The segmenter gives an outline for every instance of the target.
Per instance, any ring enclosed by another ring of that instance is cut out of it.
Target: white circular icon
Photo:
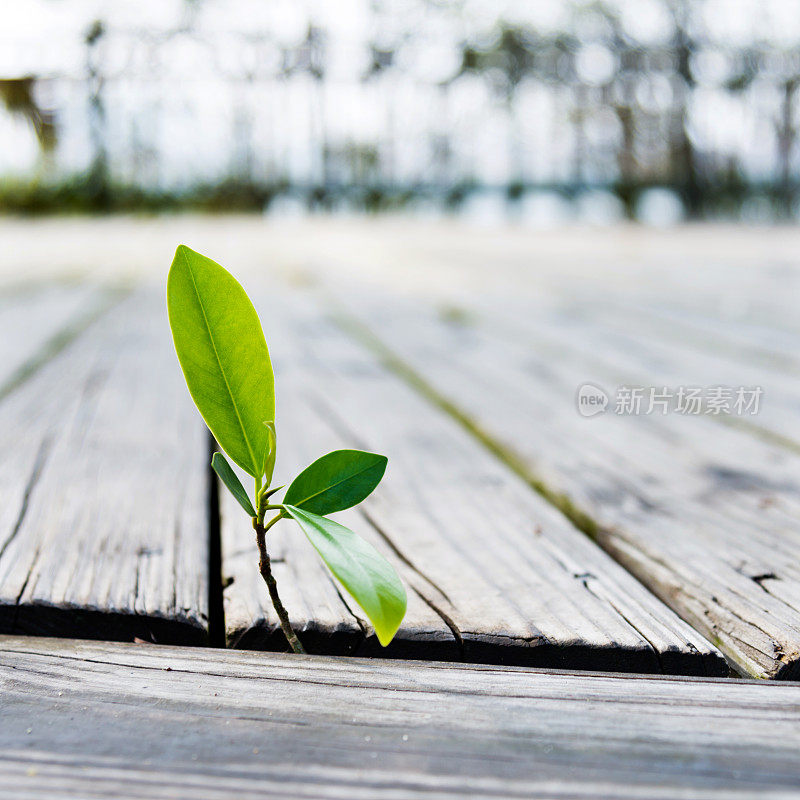
[[[579,387],[576,396],[577,407],[580,414],[585,417],[592,417],[605,411],[608,406],[609,398],[604,389],[592,383],[585,383]]]

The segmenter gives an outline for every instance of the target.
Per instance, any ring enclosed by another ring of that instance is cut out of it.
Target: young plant
[[[328,568],[367,615],[382,646],[389,645],[406,612],[406,592],[395,570],[373,547],[350,530],[326,516],[356,505],[366,498],[380,482],[388,462],[385,456],[357,450],[338,450],[318,458],[290,483],[280,503],[272,498],[283,486],[272,488],[276,451],[274,380],[269,353],[258,315],[241,285],[221,265],[181,244],[170,267],[167,284],[168,315],[177,354],[191,396],[220,447],[231,460],[254,479],[253,501],[222,452],[213,454],[212,468],[252,520],[260,559],[259,567],[283,631],[294,652],[305,653],[278,594],[267,546],[267,532],[282,519],[291,518],[298,524]]]

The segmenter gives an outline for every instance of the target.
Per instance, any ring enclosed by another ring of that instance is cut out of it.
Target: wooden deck
[[[0,634],[63,639],[7,639],[0,644],[0,669],[15,725],[42,715],[54,728],[31,745],[4,724],[1,774],[35,797],[82,764],[102,786],[129,779],[131,796],[158,781],[169,760],[180,766],[163,795],[223,796],[232,748],[207,761],[217,724],[230,723],[244,749],[235,769],[244,795],[278,783],[318,797],[318,783],[330,781],[330,796],[389,796],[392,783],[431,797],[463,792],[467,782],[481,795],[575,796],[616,794],[671,797],[692,786],[699,796],[781,796],[800,776],[793,750],[800,697],[778,682],[800,678],[800,326],[796,321],[800,235],[774,231],[771,254],[756,233],[696,228],[670,235],[632,231],[565,236],[482,232],[388,222],[321,222],[282,227],[258,219],[0,222],[0,397]],[[213,445],[186,392],[167,328],[162,286],[172,251],[179,240],[209,253],[240,276],[262,316],[276,372],[280,480],[330,448],[355,446],[389,455],[386,480],[364,504],[340,517],[392,560],[409,588],[409,612],[392,646],[382,650],[370,628],[290,524],[277,527],[271,546],[275,574],[293,623],[313,655],[380,658],[349,662],[226,653],[206,646],[281,651],[286,646],[258,573],[251,528],[208,468]],[[322,730],[303,733],[299,705],[283,719],[286,752],[315,766],[302,778],[280,772],[281,750],[266,761],[244,757],[251,741],[270,732],[274,721],[243,722],[252,701],[220,700],[219,714],[185,694],[211,677],[269,696],[291,679],[343,743],[341,763],[314,751]],[[757,415],[613,413],[613,395],[619,387],[760,386],[763,394]],[[167,706],[151,708],[153,724],[164,733],[198,715],[218,720],[194,740],[205,778],[191,777],[189,747],[160,749],[149,740],[119,751],[111,744],[115,702],[133,705],[152,677]],[[419,683],[440,715],[428,738],[455,719],[439,748],[420,738],[412,770],[406,749],[390,738],[411,720],[402,693]],[[360,728],[348,728],[350,714],[388,713],[375,770],[362,758],[358,780],[350,772]],[[92,708],[84,748],[59,750],[72,702]],[[588,419],[577,412],[576,391],[589,382],[612,395],[608,411]],[[554,669],[685,676],[680,680],[562,675]],[[658,695],[669,709],[663,730],[653,719],[645,739],[646,708]],[[73,639],[201,646],[193,650],[79,643]],[[62,691],[80,674],[80,688],[56,704],[46,687]],[[764,687],[732,681],[729,675],[774,679]],[[556,773],[566,759],[578,766],[566,783]],[[545,752],[545,730],[567,714]],[[577,742],[580,720],[590,723],[590,741]],[[716,740],[712,722],[735,719]],[[539,700],[565,691],[564,706]],[[498,745],[480,756],[480,735]],[[156,766],[138,764],[152,745]],[[767,719],[788,732],[767,735]],[[180,676],[155,675],[166,664]],[[361,677],[343,683],[343,668]],[[256,664],[252,686],[243,677]]]
[[[518,668],[321,657],[39,639],[0,638],[0,684],[3,694],[3,723],[0,727],[0,798],[96,797],[139,798],[311,797],[316,798],[480,797],[571,798],[796,798],[800,766],[800,685],[719,679],[684,680]]]

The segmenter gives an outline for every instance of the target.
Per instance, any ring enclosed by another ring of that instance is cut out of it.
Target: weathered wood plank
[[[140,645],[10,638],[0,639],[0,683],[3,699],[3,723],[0,727],[0,798],[110,797],[208,798],[243,797],[395,798],[400,797],[674,798],[796,797],[800,776],[800,687],[790,684],[706,679],[684,680],[513,668],[282,655]]]
[[[23,382],[25,378],[65,346],[87,325],[107,308],[117,295],[117,291],[94,284],[55,283],[51,284],[35,284],[0,294],[0,398]]]
[[[668,387],[674,392],[678,386],[731,387],[733,397],[735,387],[759,387],[762,391],[757,414],[723,413],[710,419],[718,422],[738,424],[766,433],[775,441],[795,439],[795,449],[800,449],[800,438],[794,433],[800,424],[800,392],[797,379],[800,374],[800,359],[774,348],[781,340],[793,341],[798,352],[800,339],[777,331],[759,347],[754,347],[749,326],[721,328],[710,320],[694,325],[679,322],[673,317],[661,318],[655,308],[638,309],[630,303],[616,305],[612,299],[599,298],[565,299],[545,312],[533,314],[519,306],[509,309],[506,303],[502,317],[485,307],[485,313],[496,330],[517,342],[542,342],[545,347],[572,349],[593,360],[593,372],[601,372],[618,385]]]
[[[687,308],[675,298],[662,298],[660,302],[651,298],[635,297],[625,299],[610,294],[599,303],[592,303],[590,298],[578,293],[569,299],[559,298],[557,303],[568,311],[602,320],[604,324],[621,322],[626,316],[637,329],[648,329],[665,340],[689,346],[700,352],[725,356],[741,363],[777,370],[785,366],[796,372],[800,367],[800,330],[792,318],[775,317],[764,319],[743,312],[725,313],[713,308],[703,310]],[[747,302],[746,295],[741,301]]]
[[[354,604],[345,604],[302,535],[287,522],[278,526],[271,545],[278,558],[276,575],[292,619],[314,651],[345,652],[583,668],[720,675],[727,670],[718,653],[445,415],[421,398],[322,314],[316,305],[284,291],[268,295],[261,304],[277,377],[279,457],[276,479],[279,483],[329,448],[355,446],[388,454],[391,467],[378,491],[345,519],[397,565],[411,591],[409,612],[394,644],[382,652]],[[252,533],[238,506],[222,492],[223,573],[234,581],[225,591],[226,621],[230,641],[241,646],[285,647],[257,572]]]
[[[161,292],[143,290],[125,300],[0,403],[0,610],[0,631],[115,639],[139,638],[184,643],[205,641],[208,609],[208,444],[202,423],[192,407],[173,354]]]
[[[588,420],[577,414],[574,397],[578,386],[589,380],[612,388],[619,382],[619,370],[600,359],[590,331],[579,342],[554,325],[527,336],[505,334],[499,321],[478,315],[463,325],[444,321],[425,302],[406,303],[352,290],[340,296],[351,312],[363,320],[445,400],[457,407],[465,424],[570,513],[580,510],[585,526],[599,543],[674,609],[717,644],[742,670],[759,677],[800,678],[800,575],[796,558],[800,512],[800,458],[795,454],[702,417],[677,415],[625,416],[607,413]]]

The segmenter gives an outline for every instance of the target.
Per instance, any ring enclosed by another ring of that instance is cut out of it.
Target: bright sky
[[[58,109],[61,134],[57,160],[65,171],[84,168],[92,153],[86,123],[84,34],[93,20],[102,18],[109,32],[102,42],[111,155],[124,174],[145,174],[150,182],[169,185],[216,175],[228,169],[237,155],[236,135],[246,129],[252,142],[267,144],[291,178],[314,173],[321,113],[333,142],[369,142],[386,135],[387,126],[399,132],[390,150],[395,174],[413,178],[427,173],[431,139],[439,133],[450,136],[455,154],[480,180],[501,182],[510,176],[509,125],[484,81],[465,77],[444,101],[434,85],[458,70],[458,44],[466,38],[489,38],[499,19],[528,23],[543,31],[568,26],[587,42],[593,38],[596,23],[568,0],[466,0],[434,3],[424,0],[196,0],[2,0],[4,22],[0,30],[0,77],[45,76],[60,79],[43,85],[41,102]],[[693,0],[690,4],[698,29],[723,47],[757,41],[800,47],[800,0]],[[779,101],[764,87],[757,102],[733,102],[711,86],[696,110],[696,133],[724,153],[736,154],[754,171],[768,167],[774,152],[766,145],[753,149],[753,141],[767,142],[771,134],[761,129]],[[530,85],[521,92],[517,134],[526,140],[528,169],[543,180],[568,178],[573,142],[563,123],[564,110],[552,94]],[[249,69],[268,77],[278,70],[279,49],[247,41],[250,34],[267,32],[268,41],[287,48],[304,39],[310,20],[327,32],[327,83],[322,104],[313,83],[297,78],[291,89],[252,87],[240,79]],[[619,9],[626,33],[644,44],[657,44],[672,35],[665,0],[608,0]],[[0,173],[28,173],[37,165],[37,142],[25,123],[0,112]],[[399,46],[396,77],[372,87],[359,84],[368,62],[370,43]],[[600,81],[615,65],[614,56],[601,45],[589,43],[579,54],[578,67],[590,83],[593,75]],[[608,166],[599,161],[590,165],[596,178],[607,177]],[[603,139],[602,119],[588,133]],[[173,34],[190,22],[192,33]],[[715,64],[708,62],[705,74],[714,75]],[[157,167],[150,163],[148,153],[157,153]],[[170,31],[169,46],[158,46]],[[276,165],[257,163],[263,172]],[[726,78],[723,62],[718,80]]]
[[[391,38],[410,31],[424,38],[460,39],[465,35],[490,30],[498,19],[529,23],[543,30],[569,25],[570,15],[577,4],[568,0],[464,0],[438,4],[438,9],[419,0],[382,0],[375,15],[370,0],[163,0],[2,0],[3,25],[0,29],[0,76],[13,77],[22,73],[81,70],[83,59],[81,37],[92,20],[104,19],[110,29],[145,29],[154,34],[176,28],[191,17],[199,30],[215,36],[259,30],[269,32],[276,42],[289,46],[302,38],[311,20],[328,31],[334,47],[359,48],[370,39]],[[715,39],[737,45],[756,40],[772,41],[777,45],[793,45],[800,42],[800,0],[690,0],[690,5],[704,29]],[[623,23],[630,36],[652,44],[670,33],[663,0],[610,0],[609,4],[621,9]]]

